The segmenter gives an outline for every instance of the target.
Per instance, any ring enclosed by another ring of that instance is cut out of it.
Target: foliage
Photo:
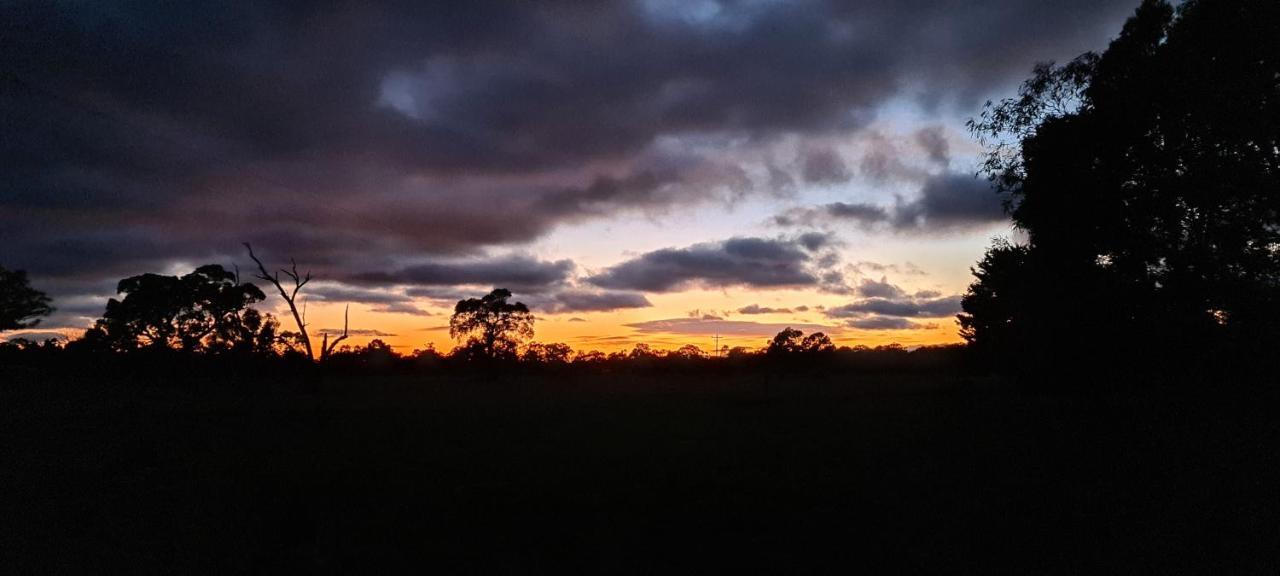
[[[1174,350],[1223,348],[1231,343],[1256,347],[1280,335],[1280,184],[1280,41],[1280,3],[1258,0],[1235,2],[1187,1],[1175,9],[1165,2],[1146,0],[1102,55],[1087,54],[1064,66],[1039,66],[1018,97],[990,107],[970,128],[992,148],[984,170],[1007,194],[1013,221],[1028,235],[1025,247],[997,243],[978,266],[960,318],[965,338],[1007,358],[1062,351],[1084,354],[1119,354],[1136,348]]]
[[[50,305],[50,299],[44,293],[30,287],[25,271],[21,270],[13,271],[0,267],[0,331],[30,328],[39,325],[40,317],[50,315],[54,310]]]
[[[813,354],[834,351],[835,347],[828,336],[821,332],[816,332],[805,336],[802,331],[787,327],[782,330],[768,342],[765,353],[774,356],[782,356],[800,354]]]
[[[562,343],[551,343],[547,344],[532,342],[526,346],[525,350],[521,357],[522,361],[528,363],[558,365],[568,363],[573,354],[573,350],[569,345]]]
[[[189,352],[272,352],[276,344],[278,323],[269,315],[265,315],[249,306],[264,299],[265,295],[252,283],[239,283],[238,278],[218,265],[205,265],[182,277],[145,274],[124,279],[117,286],[124,299],[109,299],[103,316],[86,334],[84,340],[91,345],[117,351],[129,351],[143,349],[178,349]]]
[[[526,305],[520,302],[508,303],[512,295],[509,290],[498,288],[479,299],[474,298],[458,301],[450,321],[450,336],[456,339],[465,339],[463,346],[466,352],[476,358],[497,359],[514,359],[520,342],[533,336],[534,318]]]

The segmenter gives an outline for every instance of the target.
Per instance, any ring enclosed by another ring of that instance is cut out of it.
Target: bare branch
[[[339,343],[348,338],[349,318],[349,303],[344,311],[344,326],[342,334],[330,342],[327,333],[324,336],[324,342],[322,342],[322,359],[327,358],[333,351],[337,347]]]
[[[306,281],[299,283],[296,274],[294,275],[295,285],[292,293],[288,293],[280,281],[278,272],[274,275],[268,273],[265,266],[254,253],[250,244],[246,242],[244,244],[252,260],[257,264],[259,271],[257,278],[271,283],[276,287],[280,295],[288,305],[299,330],[299,335],[310,358],[315,359],[315,357],[307,331],[305,322],[296,305],[295,300],[298,291]],[[308,274],[307,280],[311,279]],[[296,263],[294,267],[296,273]]]

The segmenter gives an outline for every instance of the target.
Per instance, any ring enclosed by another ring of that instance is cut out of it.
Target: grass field
[[[227,383],[211,379],[114,383],[19,381],[0,386],[2,559],[8,573],[362,571],[666,573],[727,571],[802,572],[824,567],[843,571],[1029,573],[1277,573],[1279,552],[1277,429],[1273,404],[1248,395],[1150,389],[1087,395],[1030,391],[991,380],[914,375],[771,377],[738,374],[709,377],[633,376],[524,377],[507,379],[406,377],[327,379],[317,385]]]

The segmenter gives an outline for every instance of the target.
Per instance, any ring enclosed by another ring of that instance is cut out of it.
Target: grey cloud
[[[642,294],[634,292],[621,292],[574,290],[566,290],[553,295],[550,302],[545,307],[546,311],[553,313],[582,312],[602,312],[623,309],[643,308],[652,306],[651,302]]]
[[[828,233],[814,232],[809,232],[797,236],[795,240],[806,249],[812,252],[830,246],[836,242],[834,236]]]
[[[478,255],[490,246],[530,243],[566,222],[706,200],[711,189],[740,195],[751,188],[740,167],[703,157],[683,161],[654,157],[652,148],[661,139],[723,134],[764,142],[793,135],[805,139],[861,129],[890,98],[916,96],[927,106],[950,102],[966,106],[1022,77],[1036,60],[1063,59],[1104,44],[1132,3],[1103,0],[1063,3],[988,0],[957,9],[943,0],[776,3],[724,3],[719,15],[707,20],[673,19],[641,2],[415,2],[289,3],[233,0],[205,10],[186,3],[103,2],[13,2],[0,4],[7,83],[0,95],[6,122],[0,154],[0,262],[30,270],[33,279],[113,279],[182,263],[244,261],[238,242],[251,241],[277,264],[291,256],[331,280],[352,269],[389,269],[410,258]],[[810,175],[823,180],[844,175],[820,157]],[[785,187],[785,179],[771,173],[770,188]],[[938,209],[959,208],[939,198]]]
[[[737,309],[738,314],[751,315],[785,313],[791,313],[793,310],[786,308],[782,308],[762,307],[756,304],[752,304],[747,306]]]
[[[890,299],[903,297],[905,293],[902,289],[895,285],[888,282],[886,278],[882,277],[879,281],[868,279],[863,279],[856,288],[857,294],[865,298],[886,298]]]
[[[881,297],[867,298],[844,305],[827,309],[825,313],[829,318],[856,318],[873,314],[886,316],[905,317],[941,317],[957,314],[960,310],[960,295],[934,298],[889,298]]]
[[[909,201],[900,201],[890,208],[871,204],[836,202],[809,208],[793,208],[774,217],[773,222],[784,227],[817,225],[848,222],[868,230],[888,230],[909,234],[935,234],[962,231],[993,224],[1007,220],[1001,198],[987,181],[968,175],[945,173],[926,179],[917,198]]]
[[[433,316],[436,314],[422,309],[413,304],[404,302],[398,302],[379,305],[370,308],[371,311],[380,313],[405,314],[420,316]]]
[[[374,329],[347,329],[345,332],[351,336],[364,337],[394,337],[398,334],[385,332]],[[333,336],[343,334],[344,330],[336,328],[323,328],[317,331],[317,334]]]
[[[864,228],[869,228],[873,226],[891,220],[888,209],[873,204],[835,202],[811,208],[797,208],[789,210],[775,217],[773,222],[781,226],[811,226],[827,222],[842,221],[854,222]]]
[[[685,248],[668,248],[646,253],[587,278],[588,282],[606,288],[662,292],[672,291],[691,286],[715,287],[746,286],[761,288],[774,288],[817,285],[820,281],[819,270],[814,269],[814,256],[796,240],[739,237],[715,243],[696,244]]]
[[[303,293],[307,296],[335,302],[352,302],[372,304],[395,304],[408,302],[412,299],[404,294],[382,290],[370,289],[332,284],[314,284],[308,284]]]
[[[753,336],[769,337],[788,327],[798,329],[806,332],[817,331],[831,332],[838,331],[839,327],[814,324],[806,324],[764,323],[748,321],[738,321],[715,319],[687,318],[676,318],[625,324],[641,333],[662,333],[704,335]]]
[[[852,178],[852,174],[845,164],[842,158],[833,150],[829,148],[819,148],[806,152],[802,159],[801,174],[805,182],[815,184],[836,184],[846,182]]]
[[[434,261],[416,263],[389,272],[373,271],[351,275],[347,280],[364,284],[387,284],[425,286],[482,285],[508,288],[517,292],[540,292],[562,284],[568,280],[575,267],[570,260],[546,261],[523,255],[509,255],[485,259]]]
[[[988,181],[971,176],[952,174],[944,174],[930,179],[923,185],[919,199],[895,207],[894,226],[900,230],[918,230],[938,232],[970,228],[1007,220],[1001,199]]]
[[[933,126],[918,130],[914,136],[917,144],[924,150],[931,161],[944,167],[950,164],[950,147],[945,135],[945,128],[941,126]]]
[[[923,324],[911,321],[901,317],[881,316],[870,316],[870,317],[848,320],[845,323],[846,326],[859,329],[868,330],[904,330],[929,329],[937,326],[932,324]]]

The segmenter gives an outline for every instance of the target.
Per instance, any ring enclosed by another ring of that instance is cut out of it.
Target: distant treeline
[[[531,342],[522,346],[517,355],[501,358],[482,358],[460,345],[445,353],[430,346],[403,355],[376,339],[364,346],[343,346],[333,351],[323,363],[314,362],[298,351],[287,347],[271,352],[193,352],[174,349],[145,349],[125,354],[89,348],[77,340],[66,343],[52,339],[42,343],[19,338],[0,344],[0,374],[13,371],[29,371],[33,376],[51,371],[87,375],[106,373],[167,373],[182,377],[203,378],[338,374],[463,374],[495,371],[518,372],[687,372],[733,370],[764,372],[775,370],[797,375],[813,371],[859,373],[906,372],[973,373],[964,345],[928,346],[912,349],[895,344],[880,346],[833,347],[817,351],[733,348],[717,356],[689,346],[667,351],[656,350],[642,343],[630,349],[606,353],[594,350],[573,351],[567,344]]]
[[[663,352],[642,343],[624,351],[573,350],[568,344],[534,342],[534,316],[525,304],[511,301],[511,291],[498,288],[481,297],[458,301],[450,321],[450,333],[459,343],[446,353],[430,345],[403,355],[378,338],[361,347],[343,344],[349,329],[340,334],[323,333],[318,358],[307,340],[305,315],[295,315],[297,331],[282,330],[276,317],[252,307],[266,297],[262,290],[218,265],[205,265],[184,276],[145,274],[120,280],[117,291],[123,297],[109,299],[102,317],[80,338],[66,342],[54,339],[38,342],[16,338],[0,345],[0,361],[8,366],[50,370],[62,367],[123,368],[200,366],[211,370],[237,372],[254,367],[270,370],[311,366],[339,372],[498,369],[693,369],[707,367],[828,367],[838,365],[849,369],[888,370],[955,368],[960,360],[961,346],[929,347],[909,351],[901,345],[837,347],[826,334],[785,328],[758,348],[736,347],[705,351],[691,344]],[[25,286],[25,275],[13,274],[40,309],[22,322],[22,327],[35,326],[39,315],[52,310],[45,296]],[[292,269],[283,272],[296,281],[295,289],[280,289],[289,307],[310,276]],[[276,279],[262,270],[258,277],[277,285]]]

